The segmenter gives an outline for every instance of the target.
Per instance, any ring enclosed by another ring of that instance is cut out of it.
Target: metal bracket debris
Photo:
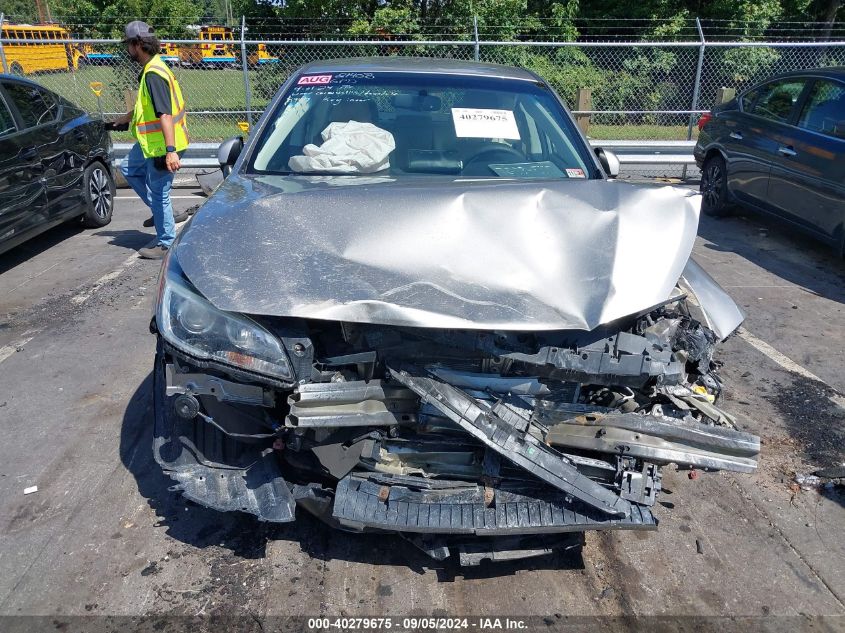
[[[530,433],[521,432],[497,414],[491,407],[460,390],[433,378],[410,375],[406,370],[398,371],[388,368],[393,378],[413,391],[425,402],[429,403],[471,435],[513,463],[534,475],[543,481],[604,512],[616,516],[630,516],[632,504],[578,472],[577,468],[563,455],[554,449],[544,444]]]
[[[724,427],[707,425],[675,418],[631,413],[592,413],[556,420],[554,410],[540,410],[539,420],[549,426],[547,441],[556,446],[563,446],[625,455],[660,462],[739,472],[753,472],[757,465],[756,459],[760,451],[760,442],[757,436]]]
[[[661,475],[659,469],[656,465],[647,462],[643,463],[641,470],[636,470],[629,468],[625,468],[627,462],[634,462],[623,457],[618,479],[621,497],[642,505],[653,506],[656,501],[657,494],[661,489]]]
[[[368,382],[357,381],[330,383],[316,383],[301,385],[287,398],[290,410],[286,420],[287,427],[351,427],[390,426],[417,421],[418,397],[409,389],[384,384],[379,379]]]
[[[274,392],[258,386],[234,382],[206,374],[196,373],[183,373],[176,371],[174,365],[168,363],[165,368],[166,374],[166,396],[189,393],[196,395],[210,395],[222,402],[229,402],[256,406],[271,407],[275,405]]]

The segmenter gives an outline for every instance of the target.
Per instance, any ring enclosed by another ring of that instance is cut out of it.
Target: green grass
[[[650,124],[610,125],[600,125],[590,125],[587,135],[590,138],[600,140],[687,140],[687,125],[666,126]],[[693,124],[692,133],[692,140],[697,139],[698,128]]]

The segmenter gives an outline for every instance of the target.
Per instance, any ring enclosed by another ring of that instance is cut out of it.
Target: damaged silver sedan
[[[731,416],[715,406],[722,388],[713,348],[743,321],[738,307],[690,257],[697,229],[700,198],[686,189],[627,184],[609,179],[619,167],[611,153],[592,151],[558,97],[540,78],[524,70],[482,64],[396,58],[324,62],[303,67],[282,87],[244,147],[237,139],[221,145],[221,159],[232,171],[194,218],[165,259],[153,325],[156,336],[154,453],[158,462],[187,498],[216,510],[248,512],[267,522],[293,522],[298,507],[343,530],[399,533],[438,560],[456,553],[462,565],[578,547],[586,530],[656,530],[652,508],[661,490],[661,467],[750,472],[756,468],[760,439],[737,429]]]

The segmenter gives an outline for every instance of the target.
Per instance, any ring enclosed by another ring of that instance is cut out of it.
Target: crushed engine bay
[[[663,304],[590,330],[512,331],[427,328],[271,316],[255,317],[255,322],[281,342],[289,372],[270,375],[196,357],[160,335],[155,372],[155,457],[186,497],[213,509],[249,512],[268,522],[293,522],[297,505],[342,530],[397,532],[438,560],[456,552],[464,564],[575,547],[587,529],[657,529],[652,509],[661,490],[661,468],[666,465],[703,470],[754,471],[760,448],[759,438],[737,430],[732,416],[716,407],[722,388],[713,349],[720,339],[682,278],[671,298]]]

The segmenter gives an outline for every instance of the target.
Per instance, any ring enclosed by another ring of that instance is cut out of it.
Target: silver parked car
[[[760,439],[737,429],[731,416],[715,406],[722,388],[712,353],[743,320],[738,307],[690,257],[697,227],[700,196],[686,189],[630,185],[607,178],[619,167],[610,153],[592,151],[563,104],[544,81],[526,70],[477,63],[398,58],[320,62],[303,67],[283,85],[246,144],[235,138],[221,145],[221,161],[232,171],[183,232],[164,263],[153,327],[156,336],[154,457],[186,497],[211,508],[252,513],[264,521],[293,522],[297,506],[345,530],[400,533],[438,560],[455,553],[462,563],[580,546],[585,529],[652,530],[658,525],[652,508],[661,490],[661,466],[751,472],[756,468]]]

